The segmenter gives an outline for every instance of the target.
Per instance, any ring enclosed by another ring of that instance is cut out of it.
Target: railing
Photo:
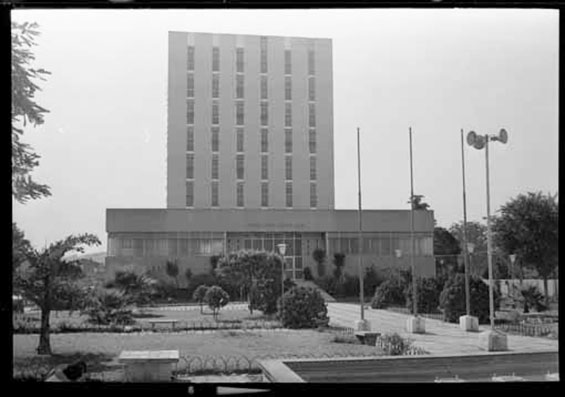
[[[500,324],[495,324],[495,328],[504,332],[512,334],[517,334],[523,336],[538,337],[555,336],[557,339],[558,331],[558,323],[548,324],[537,324],[517,323],[519,324],[511,323],[498,323]]]
[[[357,353],[353,355],[349,353],[333,353],[305,354],[295,355],[291,354],[273,355],[263,355],[248,357],[244,355],[234,356],[187,356],[181,357],[174,372],[176,376],[200,375],[211,374],[227,374],[258,373],[262,372],[257,361],[264,360],[307,359],[358,357],[377,357],[380,355],[373,352],[369,352],[362,354]]]
[[[425,318],[433,319],[434,320],[445,321],[443,313],[439,312],[436,313],[418,313],[420,317],[421,316]],[[411,313],[410,309],[403,307],[387,307],[386,310],[398,313],[410,315]]]

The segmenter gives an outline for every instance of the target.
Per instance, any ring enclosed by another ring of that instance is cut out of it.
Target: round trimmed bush
[[[404,292],[405,288],[399,280],[395,279],[388,279],[383,282],[376,288],[374,297],[371,302],[371,307],[375,309],[383,309],[391,305],[405,305],[406,301]]]
[[[443,289],[443,284],[435,278],[418,278],[417,298],[418,304],[418,313],[433,313],[437,312],[440,304],[440,296]],[[412,283],[410,283],[405,290],[406,307],[412,310],[413,309],[412,294]]]
[[[466,314],[465,279],[464,274],[456,274],[447,281],[443,290],[440,295],[440,306],[444,313],[445,320],[449,322],[458,322],[459,317]],[[471,277],[469,281],[470,291],[470,297],[471,315],[477,317],[480,324],[488,323],[490,319],[489,296],[489,286],[481,279],[477,277]],[[499,308],[500,296],[495,286],[494,291],[494,305],[496,311]]]
[[[290,328],[315,328],[328,325],[329,321],[326,304],[319,291],[311,288],[303,287],[295,287],[283,295],[284,309],[282,313],[282,320],[283,326]],[[279,316],[280,312],[281,307],[279,307]]]

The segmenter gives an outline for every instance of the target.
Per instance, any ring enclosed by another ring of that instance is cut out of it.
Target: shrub
[[[342,277],[343,273],[343,268],[345,265],[345,254],[341,253],[334,253],[334,260],[333,258],[335,268],[334,271],[334,276],[336,279],[340,279]]]
[[[386,355],[402,355],[406,354],[411,349],[412,345],[412,341],[408,339],[402,337],[396,333],[386,334],[379,337],[378,342],[378,346],[382,348]]]
[[[520,294],[522,298],[524,307],[523,312],[528,313],[531,308],[535,308],[536,312],[541,312],[547,310],[547,308],[544,303],[544,296],[538,289],[535,285],[530,285],[532,286],[525,287],[520,290]]]
[[[209,287],[205,285],[201,285],[197,287],[193,293],[193,299],[200,305],[201,313],[203,313],[203,305],[206,300],[206,297]]]
[[[320,277],[314,280],[315,284],[317,284],[321,289],[325,290],[328,294],[333,295],[337,294],[336,293],[337,287],[337,280],[334,279],[334,277],[328,275],[326,276]]]
[[[465,279],[464,274],[454,274],[446,283],[443,290],[440,295],[440,306],[444,313],[445,320],[451,322],[457,322],[460,316],[466,314]],[[488,323],[490,314],[489,303],[489,286],[478,277],[471,277],[469,281],[470,287],[470,297],[471,315],[477,317],[480,323]],[[499,308],[500,296],[495,287],[494,294],[494,302],[495,310]]]
[[[367,268],[366,267],[364,278],[364,292],[365,296],[373,296],[377,287],[386,279],[372,266]]]
[[[116,290],[103,290],[97,292],[86,305],[87,307],[82,312],[88,316],[88,322],[101,325],[127,325],[132,324],[135,322],[133,318],[132,310],[128,308],[128,299],[122,291]]]
[[[338,284],[339,293],[338,295],[342,297],[354,297],[359,296],[360,286],[358,277],[345,274],[342,278],[342,282]]]
[[[304,279],[308,281],[312,281],[314,279],[311,271],[310,267],[304,267],[303,271]]]
[[[434,278],[418,278],[418,286],[417,290],[418,296],[418,313],[433,313],[437,312],[440,304],[440,296],[444,286],[440,281]],[[406,307],[412,311],[413,307],[412,296],[412,283],[410,283],[405,290]]]
[[[324,250],[320,248],[316,248],[312,253],[312,256],[314,260],[317,264],[317,269],[318,277],[324,277],[325,275],[325,266],[326,254],[325,250]]]
[[[319,291],[311,288],[299,287],[295,287],[283,295],[284,309],[281,315],[283,326],[291,328],[316,328],[320,326],[327,326],[329,319],[327,315],[327,307]]]
[[[393,305],[405,306],[406,302],[405,291],[409,284],[411,279],[410,271],[404,270],[397,270],[395,269],[386,271],[385,279],[376,289],[371,304],[371,308],[381,309]]]
[[[202,285],[209,286],[218,285],[218,281],[216,277],[208,273],[200,273],[192,276],[188,283],[187,292],[189,296],[193,296],[195,291],[198,287]]]
[[[216,319],[220,309],[229,303],[229,296],[221,287],[217,286],[213,286],[208,288],[205,295],[204,299],[208,305],[212,310],[214,318]]]
[[[138,274],[133,271],[118,270],[115,274],[114,280],[106,283],[105,287],[119,289],[123,294],[125,299],[127,299],[130,303],[143,304],[148,304],[152,302],[156,292],[157,281],[147,274]]]

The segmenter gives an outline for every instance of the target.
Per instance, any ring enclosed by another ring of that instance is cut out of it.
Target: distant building
[[[358,216],[356,211],[334,209],[333,121],[332,53],[331,39],[169,32],[167,176],[167,209],[108,209],[106,223],[108,238],[107,267],[112,270],[128,264],[161,273],[167,260],[177,261],[181,268],[191,267],[193,274],[209,270],[209,256],[244,249],[275,250],[278,243],[285,242],[288,246],[286,256],[288,277],[301,279],[306,265],[317,275],[311,251],[321,247],[328,253],[327,268],[331,267],[333,254],[339,252],[346,254],[346,273],[356,272]],[[364,238],[363,243],[364,266],[407,266],[410,249],[410,210],[379,211],[363,211]],[[423,275],[434,275],[433,244],[433,211],[416,211],[415,218],[417,272]],[[393,253],[400,248],[404,255],[398,259]]]

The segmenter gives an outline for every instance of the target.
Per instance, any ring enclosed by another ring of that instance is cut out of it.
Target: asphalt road
[[[349,383],[386,382],[402,383],[413,382],[433,382],[439,378],[453,378],[457,376],[460,380],[471,382],[491,382],[493,376],[516,376],[523,377],[527,381],[545,381],[546,373],[558,373],[558,353],[523,353],[445,357],[424,357],[360,360],[326,360],[291,362],[284,363],[306,382],[329,382],[334,383],[345,382]]]

